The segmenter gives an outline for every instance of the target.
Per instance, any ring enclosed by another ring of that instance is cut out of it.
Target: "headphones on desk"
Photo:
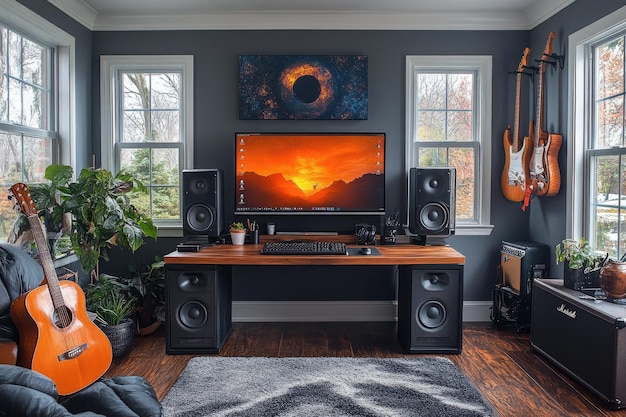
[[[356,224],[355,227],[355,234],[357,237],[357,245],[376,245],[376,226],[368,224]]]

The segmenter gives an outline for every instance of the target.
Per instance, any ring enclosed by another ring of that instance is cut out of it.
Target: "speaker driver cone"
[[[203,204],[198,203],[191,206],[187,212],[186,216],[187,222],[189,226],[193,231],[198,232],[204,232],[210,229],[210,227],[214,224],[215,218],[214,212],[211,207]]]
[[[208,310],[201,302],[194,300],[190,300],[181,305],[178,311],[178,319],[181,324],[188,328],[198,328],[204,326],[208,319]]]
[[[417,311],[416,316],[417,321],[424,327],[430,329],[434,329],[440,326],[445,322],[446,318],[446,309],[444,305],[440,302],[435,300],[429,300],[420,306]]]
[[[444,229],[448,224],[448,211],[445,205],[439,202],[431,202],[422,207],[419,213],[419,220],[422,228],[427,229],[425,230],[436,232]]]

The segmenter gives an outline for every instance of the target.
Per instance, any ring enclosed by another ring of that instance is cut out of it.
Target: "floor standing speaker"
[[[166,354],[176,354],[218,353],[229,334],[232,326],[232,289],[231,266],[226,266],[166,265],[166,304],[167,308],[166,323]]]
[[[455,192],[456,188],[455,169],[448,167],[430,167],[428,168],[411,168],[409,173],[408,224],[410,233],[419,236],[415,243],[425,243],[427,236],[449,236],[455,233]]]
[[[403,347],[412,353],[460,353],[462,346],[462,284],[463,266],[452,265],[443,267],[432,265],[400,267],[398,301],[398,333],[400,341]]]
[[[183,227],[185,236],[203,235],[210,237],[219,237],[223,230],[224,226],[223,187],[223,174],[221,170],[217,169],[192,169],[194,170],[183,170]]]

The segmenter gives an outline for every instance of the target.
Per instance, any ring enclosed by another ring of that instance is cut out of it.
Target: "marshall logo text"
[[[561,304],[556,310],[567,316],[573,319],[577,318],[576,317],[576,311],[567,309],[564,304]]]

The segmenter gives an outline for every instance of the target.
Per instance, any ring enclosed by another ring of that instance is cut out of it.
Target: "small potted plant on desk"
[[[229,229],[232,242],[233,245],[243,245],[245,241],[246,233],[247,232],[242,222],[232,222]]]
[[[606,258],[602,255],[592,252],[590,244],[585,238],[581,237],[579,240],[571,239],[565,239],[555,247],[555,255],[557,264],[564,262],[564,287],[579,290],[585,288],[600,287],[599,274],[601,268]]]

